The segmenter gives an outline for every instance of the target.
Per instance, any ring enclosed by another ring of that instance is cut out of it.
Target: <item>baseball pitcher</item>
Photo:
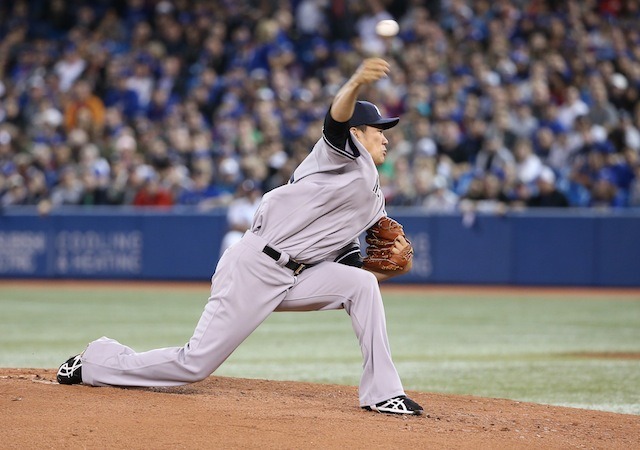
[[[308,311],[344,309],[350,317],[363,357],[363,371],[359,387],[359,403],[364,409],[393,414],[422,414],[422,407],[407,397],[390,354],[383,303],[378,282],[406,272],[411,268],[412,249],[399,224],[386,216],[384,198],[379,185],[377,166],[385,162],[388,141],[383,132],[399,123],[399,118],[383,118],[375,104],[356,100],[362,86],[374,83],[387,75],[390,69],[387,62],[378,58],[370,58],[363,61],[356,71],[337,93],[326,115],[322,135],[307,158],[297,167],[288,183],[266,194],[257,210],[251,229],[221,257],[212,280],[209,300],[190,340],[182,347],[164,348],[138,353],[114,340],[104,337],[90,343],[83,353],[73,357],[60,366],[57,378],[60,384],[83,383],[96,386],[175,386],[202,380],[215,371],[243,341],[274,311]],[[366,257],[361,259],[358,238],[366,230],[368,247]]]

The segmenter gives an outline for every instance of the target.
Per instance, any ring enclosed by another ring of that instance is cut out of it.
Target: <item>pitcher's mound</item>
[[[321,448],[349,449],[353,448],[470,449],[524,448],[549,449],[583,448],[624,449],[634,448],[640,441],[640,416],[540,405],[509,400],[412,392],[407,394],[425,408],[425,416],[391,416],[361,410],[358,405],[357,388],[348,386],[227,378],[213,376],[202,382],[181,387],[145,389],[97,388],[82,385],[66,386],[56,384],[54,371],[41,369],[0,369],[0,440],[3,448],[151,448],[155,449],[234,448],[286,449]]]

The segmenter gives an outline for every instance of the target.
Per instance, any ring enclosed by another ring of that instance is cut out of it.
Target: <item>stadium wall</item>
[[[412,273],[392,281],[398,283],[529,285],[627,287],[640,285],[640,211],[605,213],[591,210],[555,211],[528,211],[503,215],[426,215],[416,209],[389,210],[390,215],[402,223],[415,248],[414,267]],[[221,240],[226,230],[225,212],[221,210],[206,213],[190,210],[150,211],[111,209],[78,210],[73,208],[42,216],[32,211],[6,212],[0,216],[0,278],[191,280],[208,280],[219,257]]]

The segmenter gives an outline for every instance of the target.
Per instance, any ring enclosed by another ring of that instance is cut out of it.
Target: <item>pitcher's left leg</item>
[[[301,311],[345,309],[351,319],[352,325],[359,342],[363,358],[363,371],[360,383],[359,394],[361,406],[373,405],[391,398],[404,395],[402,384],[392,359],[387,334],[384,306],[378,283],[374,275],[362,269],[331,262],[324,262],[301,273],[293,287],[289,290],[284,300],[275,311]]]

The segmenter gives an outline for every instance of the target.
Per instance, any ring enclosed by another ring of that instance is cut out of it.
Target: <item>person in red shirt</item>
[[[157,175],[150,175],[135,195],[133,202],[134,206],[147,206],[168,207],[173,205],[173,198],[170,192],[161,185]]]

